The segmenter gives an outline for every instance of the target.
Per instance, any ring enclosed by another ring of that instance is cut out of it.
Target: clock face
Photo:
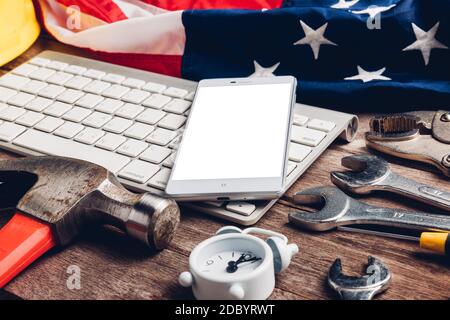
[[[251,239],[239,239],[229,238],[211,243],[202,249],[196,260],[196,271],[202,276],[208,278],[213,278],[219,280],[224,280],[239,277],[246,277],[256,271],[263,263],[266,257],[266,253],[264,247],[258,242]]]
[[[231,274],[240,274],[250,273],[259,267],[263,261],[261,256],[256,253],[250,251],[234,250],[224,251],[216,253],[205,259],[204,260],[200,271],[203,273],[213,274],[217,276],[227,276]]]

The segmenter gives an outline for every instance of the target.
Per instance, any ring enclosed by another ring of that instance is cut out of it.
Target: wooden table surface
[[[183,210],[181,223],[169,248],[159,253],[148,253],[120,234],[102,227],[93,227],[80,234],[76,241],[67,247],[54,249],[34,263],[0,292],[0,297],[15,297],[26,299],[193,299],[191,290],[179,286],[177,279],[180,272],[187,270],[189,253],[197,244],[214,234],[217,229],[227,224],[227,222],[198,212]],[[343,156],[367,152],[362,134],[368,129],[368,114],[359,114],[361,124],[357,139],[350,144],[335,142],[306,172],[255,226],[280,231],[301,248],[286,271],[277,276],[276,287],[270,299],[335,299],[337,295],[327,286],[326,279],[328,269],[335,258],[342,257],[345,273],[356,275],[361,272],[369,254],[381,259],[389,266],[393,276],[393,280],[387,292],[379,296],[378,299],[450,299],[450,259],[438,256],[419,249],[417,243],[339,231],[320,233],[305,232],[288,224],[288,213],[299,208],[290,200],[294,193],[305,188],[330,184],[329,171],[341,169],[340,160]],[[394,171],[446,190],[450,190],[449,180],[436,173],[420,170],[426,167],[410,162],[389,158]],[[84,52],[62,45],[43,35],[25,54],[0,69],[0,75],[14,68],[45,49],[56,50],[88,56]],[[428,211],[426,206],[385,194],[378,194],[363,200],[374,204]],[[74,264],[81,269],[81,289],[69,290],[66,284],[69,275],[66,270]],[[0,151],[0,158],[12,158],[13,154]],[[4,223],[7,217],[4,213],[0,223]]]

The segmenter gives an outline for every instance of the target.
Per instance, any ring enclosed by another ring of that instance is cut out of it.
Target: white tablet
[[[228,200],[273,199],[280,196],[283,188],[288,157],[288,149],[295,96],[296,78],[289,76],[282,77],[214,79],[200,81],[166,189],[167,194],[179,200]]]

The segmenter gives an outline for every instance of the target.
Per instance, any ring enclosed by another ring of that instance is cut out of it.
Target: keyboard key
[[[112,83],[118,84],[122,83],[125,79],[125,77],[117,74],[110,73],[104,76],[103,76],[102,80]]]
[[[178,149],[179,145],[181,142],[182,138],[182,134],[179,134],[178,136],[169,143],[167,147],[171,149]]]
[[[99,80],[103,77],[104,77],[106,73],[102,71],[94,69],[89,69],[83,74],[86,78],[87,77]]]
[[[93,112],[88,109],[87,109],[80,107],[75,107],[69,111],[62,117],[63,119],[75,122],[80,122],[83,120]]]
[[[325,138],[326,134],[320,131],[315,130],[304,127],[300,127],[295,125],[293,125],[291,131],[291,140],[298,143],[314,147],[316,146]]]
[[[0,140],[3,141],[9,142],[11,141],[27,129],[23,126],[8,122],[3,122],[0,126]]]
[[[13,141],[14,144],[39,152],[44,154],[69,157],[77,158],[83,160],[92,162],[102,166],[110,170],[111,172],[116,173],[130,161],[127,157],[107,151],[70,140],[46,133],[34,130],[28,130]]]
[[[37,80],[44,81],[55,73],[56,71],[51,69],[45,68],[42,67],[42,68],[37,69],[28,75],[29,78]]]
[[[288,165],[287,169],[286,176],[288,176],[296,169],[297,165],[298,164],[293,163],[295,162],[288,161]]]
[[[18,92],[12,89],[1,87],[0,88],[0,102],[4,102],[9,101],[7,100],[13,96],[18,93]]]
[[[206,204],[216,207],[222,207],[222,205],[226,202],[222,201],[207,201],[203,203]]]
[[[127,140],[122,136],[110,133],[108,133],[99,139],[95,145],[100,148],[105,149],[110,151],[114,151],[116,149],[123,143]]]
[[[8,121],[13,121],[15,120],[26,112],[23,108],[20,108],[12,106],[7,106],[0,109],[0,119]]]
[[[300,126],[304,126],[308,122],[309,118],[305,116],[296,114],[294,114],[293,121],[294,124]]]
[[[136,89],[132,89],[132,90],[128,92],[124,95],[122,96],[122,100],[128,102],[132,103],[139,104],[151,94],[148,92]]]
[[[146,141],[152,143],[157,144],[163,146],[167,145],[170,141],[176,137],[177,133],[178,132],[174,131],[158,128],[152,132],[147,138]]]
[[[141,123],[134,123],[132,126],[125,131],[124,135],[128,137],[136,139],[141,140],[148,136],[153,130],[154,132],[154,127],[150,125],[148,125]]]
[[[312,119],[308,124],[307,127],[313,129],[314,129],[325,132],[329,132],[335,127],[335,123],[334,122],[316,119]]]
[[[52,84],[51,84],[40,90],[38,94],[41,96],[48,98],[53,99],[60,95],[62,92],[66,90],[63,86],[56,85]]]
[[[303,161],[311,152],[313,148],[306,146],[295,143],[290,143],[289,150],[289,160],[296,161],[294,162],[299,162]]]
[[[83,125],[76,123],[68,122],[66,122],[54,131],[54,134],[62,137],[70,139],[72,138],[81,131],[85,128]]]
[[[161,170],[156,173],[148,182],[147,184],[152,187],[154,187],[161,190],[165,190],[168,181],[170,176],[171,170],[166,168],[161,168]]]
[[[32,80],[23,86],[21,90],[28,93],[36,95],[44,88],[48,85],[47,83],[40,81],[36,80]]]
[[[167,87],[164,85],[156,83],[151,82],[147,82],[142,88],[144,90],[149,91],[153,93],[162,93]]]
[[[232,212],[233,212],[247,216],[251,214],[256,210],[256,206],[254,204],[240,201],[231,201],[226,204],[226,209]]]
[[[133,119],[144,110],[144,107],[138,105],[127,103],[126,104],[122,106],[118,111],[117,109],[116,115],[122,117],[129,119]]]
[[[36,112],[30,111],[28,111],[22,115],[18,118],[16,119],[16,123],[22,125],[29,127],[31,127],[35,125],[37,123],[44,118],[44,115],[41,114]]]
[[[192,102],[180,99],[173,99],[173,100],[166,105],[165,104],[164,110],[169,112],[178,114],[182,114],[187,111],[190,107]]]
[[[35,129],[49,133],[54,131],[55,130],[65,122],[62,119],[48,116],[43,119],[38,123],[35,125]]]
[[[70,73],[76,75],[81,75],[86,72],[87,68],[81,66],[73,65],[68,65],[64,70],[65,72]]]
[[[139,157],[143,160],[158,164],[160,163],[172,153],[171,149],[165,147],[161,147],[156,145],[152,145],[146,149]]]
[[[80,90],[93,80],[92,79],[82,76],[75,76],[65,83],[65,86],[72,89]]]
[[[148,146],[148,144],[144,142],[132,139],[130,139],[123,143],[117,150],[117,152],[131,157],[136,157],[145,150]]]
[[[163,163],[163,166],[170,168],[172,168],[174,164],[176,156],[176,151],[173,151],[170,156],[165,159]]]
[[[142,183],[142,184],[146,182],[154,175],[159,171],[159,166],[146,162],[138,160],[134,160],[122,169],[119,173],[119,177],[133,181],[138,183]]]
[[[175,130],[180,128],[186,121],[186,117],[184,116],[179,115],[175,114],[167,114],[163,119],[158,122],[158,126],[172,130]]]
[[[80,106],[85,108],[92,109],[98,104],[105,99],[101,96],[93,94],[86,94],[76,102],[76,105]]]
[[[184,98],[184,99],[189,101],[193,101],[195,96],[195,92],[189,92]]]
[[[101,102],[97,105],[96,105],[95,109],[98,111],[110,114],[113,114],[117,109],[121,107],[124,103],[119,100],[112,99],[108,98],[107,98]]]
[[[155,124],[160,120],[166,115],[166,113],[162,111],[148,108],[150,109],[147,109],[136,117],[136,120],[142,122],[149,124]]]
[[[28,104],[28,103],[34,99],[34,96],[30,94],[22,92],[19,92],[19,93],[12,97],[7,101],[8,103],[9,104],[21,107],[23,107]]]
[[[183,89],[172,87],[168,87],[164,92],[164,94],[169,96],[171,97],[178,98],[182,98],[188,94],[188,91]]]
[[[32,110],[37,112],[41,112],[42,111],[50,105],[53,101],[49,99],[40,97],[36,97],[25,106],[26,109]]]
[[[133,124],[133,121],[126,119],[118,117],[116,117],[103,126],[103,130],[115,133],[121,133],[123,132]]]
[[[126,93],[130,90],[128,87],[126,87],[119,85],[116,84],[111,86],[102,93],[103,96],[115,99],[119,99]]]
[[[84,124],[88,126],[96,128],[99,128],[106,124],[106,123],[112,119],[112,116],[104,113],[99,112],[95,112],[93,113],[83,120],[83,124]]]
[[[53,103],[48,107],[44,110],[44,113],[48,115],[56,117],[60,117],[63,115],[72,108],[72,106],[68,104],[57,101]]]
[[[96,94],[100,94],[105,90],[111,86],[110,83],[99,80],[94,80],[83,88],[83,91],[90,93]]]
[[[24,85],[30,81],[29,79],[21,76],[11,74],[7,74],[1,77],[0,78],[0,86],[2,86],[7,87],[11,89],[20,90]]]
[[[84,130],[79,133],[75,136],[74,140],[87,144],[93,144],[105,134],[102,130],[91,128],[85,128]]]
[[[146,100],[142,103],[145,106],[157,109],[160,109],[165,105],[171,100],[171,98],[160,94],[154,94],[151,96]]]
[[[43,67],[50,63],[50,60],[45,58],[38,57],[34,57],[28,62],[30,63],[39,66]]]
[[[65,72],[57,72],[51,76],[47,79],[47,82],[50,83],[54,84],[63,85],[73,77],[73,75]]]
[[[81,91],[72,89],[69,89],[65,91],[57,97],[57,100],[59,100],[66,103],[72,104],[74,103],[84,95],[85,94]]]
[[[63,62],[52,60],[54,61],[50,61],[46,66],[48,68],[60,71],[64,69],[68,66],[68,64]]]
[[[139,79],[131,78],[126,78],[122,83],[122,85],[130,87],[137,89],[141,89],[145,84],[145,81]]]
[[[31,73],[38,69],[39,68],[38,66],[27,63],[25,63],[11,71],[15,74],[27,77]]]

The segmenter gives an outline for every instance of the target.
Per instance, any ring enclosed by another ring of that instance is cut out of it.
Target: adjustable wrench
[[[335,187],[319,187],[302,191],[294,195],[293,199],[296,203],[307,204],[315,204],[325,202],[324,207],[316,213],[305,213],[295,212],[289,214],[289,222],[304,228],[317,231],[324,231],[333,229],[339,226],[359,224],[372,224],[396,227],[414,230],[429,231],[439,231],[450,232],[450,217],[446,216],[396,209],[372,206],[356,200],[348,196],[342,191]]]
[[[384,153],[403,158],[422,162],[430,164],[436,167],[445,175],[450,177],[450,110],[440,110],[438,111],[417,111],[398,114],[393,114],[378,116],[371,119],[370,124],[370,131],[366,133],[366,142],[368,147],[372,148]]]
[[[416,181],[406,178],[391,171],[389,163],[381,158],[373,155],[364,154],[366,155],[356,155],[345,157],[341,160],[343,166],[355,171],[343,172],[331,172],[331,181],[340,188],[346,191],[356,194],[367,194],[373,191],[378,190],[390,192],[398,194],[414,199],[450,212],[450,192],[440,190],[428,185],[422,184]]]

